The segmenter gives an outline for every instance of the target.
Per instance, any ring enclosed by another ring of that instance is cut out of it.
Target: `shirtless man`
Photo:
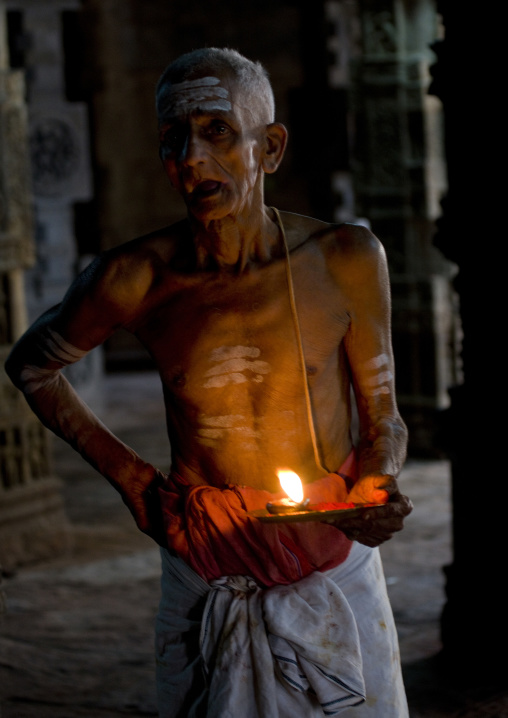
[[[350,387],[354,390],[360,426],[356,446],[357,467],[348,472],[357,479],[346,498],[354,503],[388,503],[339,525],[316,523],[330,547],[341,546],[337,559],[323,565],[311,558],[312,576],[327,576],[326,567],[338,564],[336,581],[348,598],[347,581],[378,553],[375,548],[399,530],[412,506],[395,484],[405,457],[406,431],[395,402],[388,277],[383,246],[366,228],[350,225],[332,226],[313,219],[268,208],[264,205],[263,176],[277,170],[285,149],[287,132],[274,118],[273,96],[264,69],[232,51],[210,49],[185,55],[167,68],[157,88],[161,159],[169,180],[187,203],[187,219],[105,253],[74,282],[61,304],[44,314],[16,344],[5,367],[42,422],[71,445],[118,490],[141,529],[161,544],[167,562],[159,627],[159,657],[161,716],[204,715],[205,698],[196,701],[198,681],[195,657],[188,654],[193,640],[181,640],[187,647],[175,657],[166,653],[176,642],[173,614],[190,621],[189,595],[163,596],[186,579],[173,577],[188,567],[175,553],[196,568],[192,538],[186,527],[185,509],[165,505],[165,496],[204,496],[204,516],[208,505],[245,487],[274,494],[280,491],[276,469],[288,466],[309,486],[350,461],[353,447]],[[169,479],[123,444],[88,409],[58,370],[107,340],[121,326],[136,335],[152,356],[162,379],[173,467]],[[383,673],[378,665],[396,660],[364,646],[366,631],[358,624],[368,701],[357,690],[344,715],[401,718],[407,712],[399,673]],[[301,693],[286,686],[275,715],[323,715],[314,698],[295,713]],[[381,682],[397,685],[397,703],[391,695],[374,711],[368,658],[374,652]],[[219,568],[197,572],[204,591],[194,602],[201,612],[210,582],[228,572],[221,563],[221,548],[211,540],[211,555]],[[258,708],[236,709],[236,715],[269,716],[254,689],[251,697]],[[227,715],[232,706],[212,709],[211,698],[207,715]],[[362,588],[379,604],[379,584]],[[372,610],[364,602],[357,611],[349,598],[356,619]],[[316,141],[319,123],[309,130],[309,141]],[[293,581],[259,579],[261,586]],[[262,525],[241,515],[242,526]]]

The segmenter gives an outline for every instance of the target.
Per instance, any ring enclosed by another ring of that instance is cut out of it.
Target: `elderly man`
[[[157,88],[161,162],[172,184],[185,200],[189,216],[180,222],[105,253],[74,282],[61,304],[43,315],[17,343],[7,363],[7,371],[43,423],[69,443],[119,491],[141,529],[163,546],[162,598],[157,624],[157,661],[160,713],[164,718],[190,716],[319,716],[339,713],[360,718],[402,718],[407,715],[396,637],[377,547],[400,528],[412,505],[398,490],[396,480],[405,457],[406,431],[395,404],[388,279],[383,248],[367,229],[352,225],[336,226],[264,206],[263,174],[275,172],[284,154],[287,132],[274,120],[273,94],[264,68],[233,51],[210,48],[183,55],[164,71]],[[153,357],[162,381],[172,455],[171,475],[164,476],[116,438],[77,396],[59,371],[110,337],[121,326],[136,335]],[[297,523],[260,522],[254,512],[281,495],[276,470],[285,467],[299,473],[311,502],[377,504],[341,518]],[[352,436],[351,415],[358,413],[358,437]],[[318,126],[308,129],[311,142]]]

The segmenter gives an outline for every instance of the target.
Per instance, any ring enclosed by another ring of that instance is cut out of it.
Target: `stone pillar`
[[[355,40],[352,30],[356,16],[356,3],[352,0],[321,0],[321,2],[305,3],[299,9],[299,21],[300,27],[298,53],[301,65],[301,79],[297,82],[291,78],[289,87],[288,98],[290,140],[289,145],[291,152],[282,164],[289,163],[293,172],[304,178],[305,200],[309,206],[299,208],[302,215],[307,213],[329,222],[354,221],[354,203],[350,167],[347,99],[349,86],[349,64]],[[288,64],[294,63],[294,59],[287,58]]]
[[[361,222],[356,213],[354,189],[350,163],[350,142],[351,120],[348,105],[348,98],[351,82],[350,68],[359,51],[359,14],[356,0],[324,0],[324,14],[328,30],[326,41],[328,86],[335,95],[337,104],[340,108],[341,122],[336,122],[333,134],[343,136],[336,143],[338,151],[335,151],[335,166],[331,168],[330,182],[332,191],[333,213],[333,222]]]
[[[24,47],[24,66],[26,73],[31,167],[35,214],[36,261],[26,275],[26,291],[28,318],[31,323],[44,311],[60,302],[67,289],[76,275],[91,258],[79,257],[74,226],[74,203],[91,200],[92,192],[87,108],[84,103],[67,101],[65,91],[65,61],[63,37],[64,29],[63,14],[77,12],[82,4],[78,0],[6,0],[7,10],[20,14],[18,37]],[[66,369],[65,374],[84,399],[93,403],[96,408],[100,405],[100,385],[102,374],[102,349],[95,349],[78,364]]]
[[[429,46],[437,37],[437,16],[432,0],[361,0],[359,5],[362,30],[362,55],[356,64],[353,94],[355,121],[354,175],[356,183],[357,213],[369,219],[373,230],[385,245],[390,266],[393,301],[393,341],[396,363],[399,406],[410,431],[410,452],[433,455],[435,448],[435,413],[449,405],[447,387],[457,380],[457,326],[454,295],[451,286],[452,265],[443,258],[433,245],[434,223],[440,212],[439,200],[445,189],[445,167],[441,145],[441,107],[439,101],[426,93],[430,80],[429,67],[434,58]]]
[[[467,14],[453,3],[441,0],[439,4],[445,28],[444,38],[434,46],[437,60],[432,70],[434,79],[431,89],[442,99],[445,116],[445,139],[449,189],[443,202],[436,244],[459,268],[454,282],[459,298],[463,333],[462,352],[464,382],[451,390],[451,402],[442,431],[452,468],[453,563],[445,568],[447,601],[442,618],[443,657],[445,666],[470,687],[480,684],[506,688],[508,677],[504,660],[500,657],[508,642],[508,615],[506,609],[505,557],[508,490],[504,465],[506,435],[504,409],[505,385],[503,337],[505,332],[505,305],[504,216],[505,188],[502,176],[501,148],[505,137],[501,118],[503,95],[493,90],[492,69],[499,67],[503,48],[492,43],[492,52],[471,52],[471,37],[476,38],[478,48],[491,43],[493,14],[487,12]]]
[[[5,3],[0,2],[0,280],[0,563],[5,571],[18,565],[65,551],[69,546],[69,532],[58,481],[52,472],[49,438],[45,430],[27,406],[21,393],[12,386],[3,369],[6,357],[12,344],[26,328],[26,316],[24,285],[24,270],[34,262],[32,199],[29,185],[30,169],[28,153],[26,108],[24,97],[25,91],[22,72],[8,69],[5,38]]]

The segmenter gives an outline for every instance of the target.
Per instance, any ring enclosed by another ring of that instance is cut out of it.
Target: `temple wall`
[[[228,2],[204,7],[194,0],[168,3],[85,0],[81,16],[87,51],[84,76],[93,116],[93,140],[101,247],[110,247],[181,218],[186,210],[164,176],[157,154],[157,131],[152,91],[166,63],[181,53],[203,45],[232,46],[266,64],[274,86],[278,119],[288,126],[290,133],[288,152],[278,173],[267,178],[267,203],[330,221],[358,221],[369,224],[387,248],[393,291],[393,327],[400,406],[410,429],[412,452],[437,454],[433,419],[448,403],[447,387],[459,379],[457,313],[451,282],[454,269],[434,246],[432,240],[446,182],[442,143],[440,101],[428,94],[429,68],[435,58],[429,46],[440,32],[433,1],[367,0],[363,2],[329,0],[308,7],[281,0],[269,4]],[[143,353],[129,335],[120,333],[108,343],[107,358],[112,369],[141,360]]]
[[[334,0],[302,5],[287,0],[208,3],[206,7],[195,0],[44,0],[3,0],[9,21],[9,54],[3,45],[3,84],[27,83],[16,91],[29,110],[24,161],[15,160],[13,173],[7,153],[0,162],[3,179],[27,188],[20,201],[11,190],[11,229],[3,234],[2,322],[17,327],[5,341],[4,354],[24,323],[24,311],[30,320],[60,299],[74,275],[97,253],[182,218],[185,210],[163,172],[158,156],[158,136],[153,97],[155,84],[166,63],[183,52],[205,45],[231,46],[266,64],[274,87],[278,120],[289,126],[290,138],[287,154],[278,174],[267,177],[266,200],[278,207],[330,221],[360,221],[370,225],[387,248],[393,289],[393,322],[399,402],[409,428],[414,453],[434,452],[434,418],[448,402],[447,386],[460,378],[455,298],[450,281],[454,269],[433,246],[432,239],[445,185],[442,153],[440,103],[428,95],[429,65],[435,60],[429,46],[438,30],[434,5],[430,0]],[[121,332],[105,346],[109,370],[150,365],[148,356],[130,335]],[[100,396],[103,354],[95,352],[70,370],[69,376],[85,399]],[[8,462],[30,461],[32,448],[8,449]],[[17,215],[30,216],[30,229],[13,231]],[[11,436],[17,435],[16,412],[3,417]],[[37,447],[45,446],[34,425],[28,432]],[[8,384],[3,386],[10,403],[22,401]],[[39,462],[51,476],[50,451]],[[22,124],[12,122],[8,132],[21,131]]]
[[[72,40],[69,36],[72,24],[68,21],[82,9],[79,0],[5,0],[8,21],[10,63],[24,73],[28,121],[31,189],[33,200],[35,260],[25,273],[26,300],[28,319],[30,323],[45,311],[60,302],[71,282],[93,257],[98,241],[91,236],[86,250],[79,249],[77,237],[80,216],[76,211],[76,206],[85,206],[91,200],[93,192],[90,151],[90,135],[87,104],[76,101],[72,84],[75,79],[69,73],[69,58],[66,52]],[[84,358],[80,365],[66,370],[66,375],[85,400],[99,404],[101,395],[100,384],[103,370],[102,349],[96,349]]]
[[[11,384],[2,367],[12,345],[27,326],[24,274],[35,262],[33,235],[33,201],[30,183],[30,167],[28,147],[28,125],[23,71],[9,69],[5,49],[5,6],[0,2],[0,478],[0,567],[6,572],[20,565],[67,551],[70,546],[70,534],[58,480],[53,473],[50,437],[44,428],[29,409],[21,393]]]
[[[456,269],[434,246],[433,240],[440,211],[440,200],[446,190],[446,169],[443,144],[441,103],[428,93],[430,82],[430,68],[435,59],[431,46],[440,33],[434,3],[429,0],[362,0],[359,5],[362,28],[362,50],[355,62],[353,93],[355,137],[353,172],[357,210],[365,217],[386,248],[392,288],[392,324],[398,404],[409,429],[410,453],[434,455],[441,451],[436,438],[436,416],[449,405],[448,387],[460,381],[458,345],[460,340],[456,296],[452,287],[452,279]]]

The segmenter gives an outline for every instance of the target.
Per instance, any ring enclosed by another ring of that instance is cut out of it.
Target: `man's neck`
[[[223,218],[204,222],[191,218],[197,261],[200,268],[216,268],[222,271],[243,272],[248,265],[264,264],[280,253],[280,244],[279,229],[276,223],[271,219],[269,210],[262,203],[259,209],[248,211],[237,216],[227,216]]]

